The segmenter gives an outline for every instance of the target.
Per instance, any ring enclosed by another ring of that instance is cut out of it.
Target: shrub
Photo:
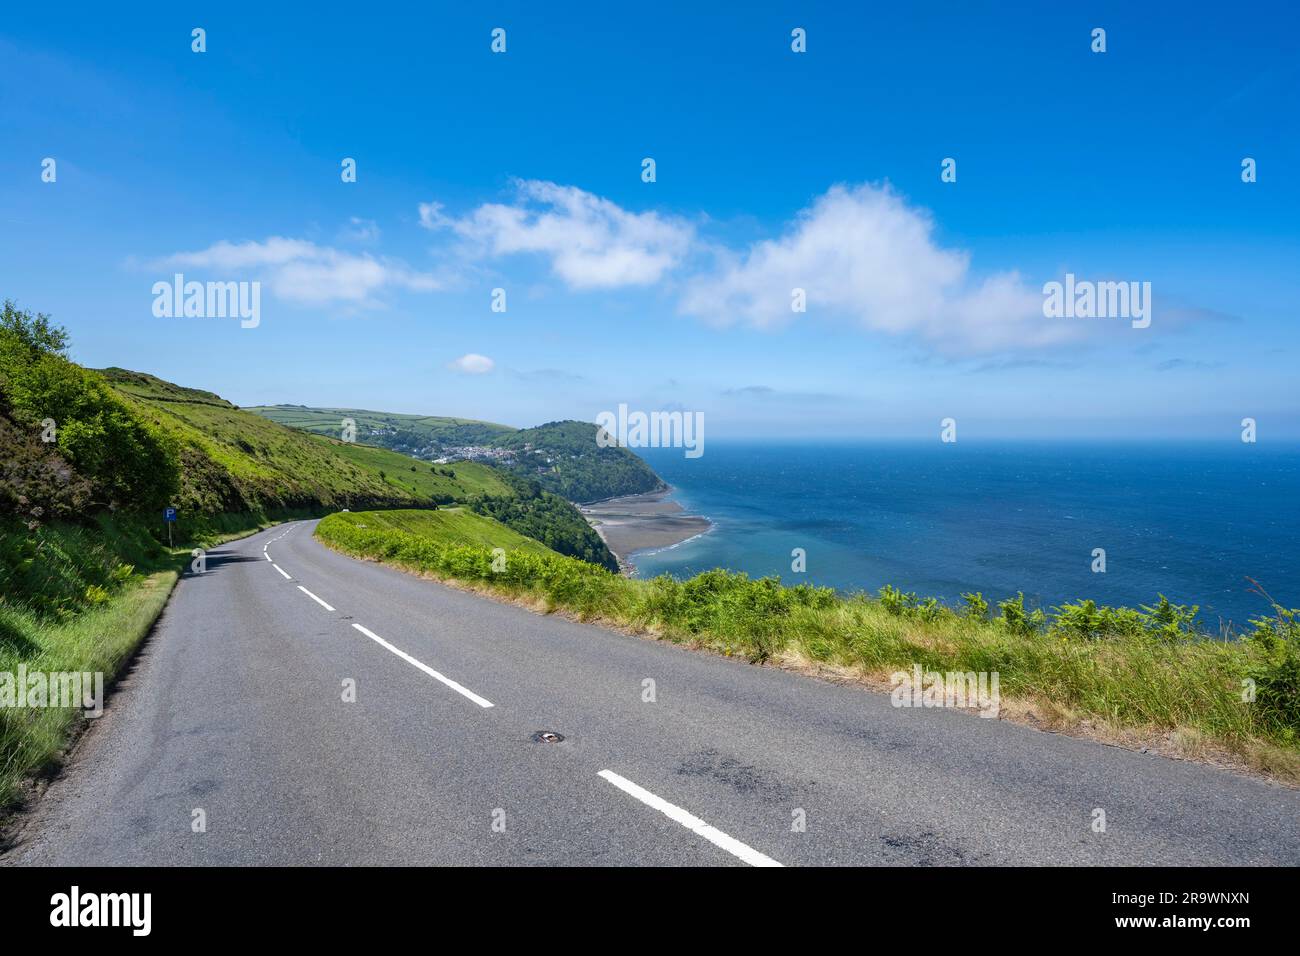
[[[965,605],[965,616],[969,619],[979,621],[986,620],[989,608],[988,602],[980,592],[961,594]]]
[[[1154,607],[1142,605],[1142,609],[1146,614],[1147,629],[1155,636],[1168,641],[1180,640],[1195,633],[1196,627],[1196,618],[1199,611],[1199,606],[1174,605],[1164,595],[1160,593],[1158,602]]]
[[[1255,707],[1259,710],[1261,719],[1275,726],[1293,739],[1300,724],[1300,609],[1287,609],[1274,603],[1274,617],[1251,620],[1255,630],[1245,639],[1259,651],[1258,658],[1246,673],[1255,683]]]
[[[1023,592],[1018,592],[1016,599],[1006,599],[998,604],[1001,614],[1001,621],[1004,627],[1013,634],[1021,636],[1027,636],[1038,632],[1044,626],[1046,618],[1044,613],[1040,608],[1028,612],[1024,605],[1024,597]]]

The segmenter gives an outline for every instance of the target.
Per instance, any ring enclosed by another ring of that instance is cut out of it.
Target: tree
[[[65,328],[53,324],[48,315],[41,313],[33,315],[30,311],[19,310],[13,300],[5,299],[0,314],[0,331],[10,333],[31,350],[59,354],[63,354],[66,350],[68,342],[68,334]]]

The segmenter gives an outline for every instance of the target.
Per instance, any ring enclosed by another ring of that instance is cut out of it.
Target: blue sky
[[[1236,438],[1243,416],[1260,421],[1260,440],[1300,437],[1295,395],[1300,284],[1297,14],[1286,5],[959,3],[870,9],[854,4],[639,5],[423,4],[402,11],[351,5],[300,12],[223,3],[188,7],[12,6],[1,21],[0,292],[67,325],[77,361],[137,368],[247,404],[288,402],[468,416],[523,425],[628,406],[704,411],[710,437],[934,437],[943,416],[957,419],[962,437]],[[1045,319],[1040,288],[1070,272],[1085,280],[1151,282],[1152,325],[1140,330],[1124,319]],[[151,285],[180,271],[193,280],[262,282],[261,323],[253,330],[223,318],[156,318]],[[790,312],[790,288],[807,288],[807,313]],[[1258,161],[1258,182],[1241,182],[1242,158]],[[357,160],[357,182],[340,182],[342,158]],[[207,52],[191,52],[191,28],[207,30]],[[1092,28],[1106,29],[1106,53],[1090,52]],[[791,52],[793,28],[807,30],[807,53]],[[506,289],[507,312],[490,311],[492,289]],[[489,50],[494,27],[506,29],[506,53]],[[957,182],[940,182],[940,163],[955,158]],[[57,160],[57,181],[41,182],[43,158]],[[641,181],[643,158],[655,159],[657,182]]]

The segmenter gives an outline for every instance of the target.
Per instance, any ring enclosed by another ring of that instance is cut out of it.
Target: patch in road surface
[[[876,749],[888,751],[899,751],[913,749],[915,746],[914,742],[898,734],[883,733],[873,729],[854,727],[856,728],[847,728],[841,731],[846,737],[871,744]]]
[[[925,830],[917,833],[907,834],[882,834],[880,839],[891,855],[898,855],[900,863],[918,866],[957,866],[978,864],[981,854],[971,854],[959,847],[949,844],[931,830]]]
[[[747,795],[757,794],[781,800],[790,799],[796,793],[796,788],[779,779],[777,775],[713,750],[705,750],[693,754],[681,761],[676,769],[677,775],[709,779],[727,786],[738,794]]]

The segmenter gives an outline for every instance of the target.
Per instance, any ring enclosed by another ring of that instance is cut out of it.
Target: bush
[[[965,615],[969,620],[986,621],[989,608],[988,602],[980,592],[961,594],[965,605]]]
[[[1096,639],[1109,636],[1138,636],[1146,632],[1143,615],[1134,609],[1099,606],[1092,599],[1070,604],[1064,604],[1054,609],[1056,613],[1049,633],[1058,636],[1087,639]]]
[[[1011,633],[1018,636],[1028,636],[1039,632],[1045,624],[1046,616],[1041,609],[1026,611],[1023,592],[1018,592],[1017,597],[999,602],[998,606],[1001,612],[1001,623]]]
[[[1158,602],[1154,607],[1143,605],[1142,609],[1146,614],[1146,627],[1153,635],[1167,641],[1175,641],[1196,634],[1196,618],[1200,607],[1195,605],[1189,606],[1171,604],[1162,593]]]

